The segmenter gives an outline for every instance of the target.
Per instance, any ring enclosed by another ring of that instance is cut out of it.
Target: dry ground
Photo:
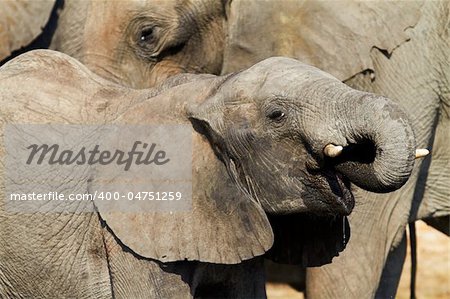
[[[417,255],[418,261],[416,294],[418,299],[446,299],[450,298],[450,238],[430,227],[421,221],[416,224],[417,230]],[[275,283],[269,283],[267,286],[268,299],[282,299],[280,298],[298,299],[303,298],[303,294],[288,286],[290,285]],[[409,298],[410,260],[408,245],[408,255],[404,267],[398,292],[396,298],[401,299]]]

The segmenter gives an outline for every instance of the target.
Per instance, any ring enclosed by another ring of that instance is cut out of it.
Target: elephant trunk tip
[[[369,136],[360,136],[352,143],[338,146],[334,145],[324,147],[324,153],[327,161],[333,165],[336,170],[346,176],[352,182],[358,186],[366,190],[379,193],[391,192],[401,187],[406,181],[409,176],[411,168],[411,164],[414,158],[406,151],[397,149],[402,147],[395,143],[391,144],[377,141]]]

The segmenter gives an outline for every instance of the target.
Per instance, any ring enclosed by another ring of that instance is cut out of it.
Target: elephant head
[[[120,84],[136,88],[150,87],[172,75],[185,72],[220,74],[222,64],[225,14],[223,1],[203,1],[158,0],[106,1],[90,0],[88,1],[65,1],[51,45],[52,49],[63,52],[79,60],[90,69],[101,76]]]
[[[350,188],[350,182],[370,191],[379,192],[389,192],[400,188],[408,178],[413,168],[415,140],[408,119],[396,104],[383,97],[351,89],[330,75],[291,59],[272,57],[242,72],[229,76],[221,86],[220,91],[199,106],[192,108],[190,116],[195,128],[207,136],[219,157],[225,164],[230,175],[245,193],[263,206],[266,212],[278,214],[311,211],[317,213],[348,215],[354,206],[354,200]]]

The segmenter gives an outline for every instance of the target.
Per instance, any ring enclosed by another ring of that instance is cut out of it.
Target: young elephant
[[[104,210],[102,206],[91,202],[81,203],[87,206],[95,204],[99,213],[28,213],[8,211],[3,200],[0,211],[1,296],[48,297],[159,297],[264,297],[264,279],[261,255],[270,249],[275,239],[266,214],[312,213],[341,218],[351,212],[354,202],[349,186],[350,181],[367,190],[386,192],[400,188],[406,181],[414,165],[415,141],[409,122],[401,110],[388,99],[349,88],[330,75],[292,59],[271,58],[241,72],[221,77],[210,75],[180,75],[167,81],[156,90],[133,90],[108,82],[93,74],[77,61],[61,53],[49,51],[33,51],[12,60],[0,69],[1,132],[4,137],[6,124],[28,123],[39,124],[144,124],[159,123],[192,125],[192,179],[193,201],[190,211],[134,213]],[[342,226],[340,231],[331,234],[332,242],[306,246],[299,254],[306,264],[325,262],[342,250]],[[83,174],[76,182],[69,174],[60,188],[77,188],[77,193],[88,193],[96,183],[96,172]],[[45,182],[58,177],[58,169],[47,167],[33,179]],[[2,171],[2,185],[9,179]],[[5,159],[5,149],[2,144],[1,156]]]

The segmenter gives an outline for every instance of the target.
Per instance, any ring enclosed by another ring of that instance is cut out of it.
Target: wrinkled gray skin
[[[210,1],[200,0],[189,1],[173,0],[152,0],[102,1],[96,0],[82,1],[66,0],[58,20],[58,24],[50,48],[67,54],[79,60],[94,72],[119,84],[136,88],[150,87],[172,75],[180,73],[206,73],[219,74],[221,70],[225,35],[224,31],[225,15],[223,3],[219,0]]]
[[[431,149],[432,155],[420,162],[408,184],[398,191],[387,195],[370,194],[355,188],[356,207],[350,218],[352,238],[343,254],[333,260],[332,264],[307,270],[306,293],[310,298],[394,298],[406,252],[405,229],[408,223],[416,220],[442,216],[440,228],[448,234],[450,207],[450,134],[450,95],[449,91],[450,73],[450,46],[449,25],[450,5],[449,1],[367,2],[336,2],[256,1],[234,0],[231,5],[229,34],[232,38],[225,52],[224,71],[234,71],[268,57],[275,55],[290,56],[324,69],[354,88],[386,95],[402,106],[411,118],[419,146]]]
[[[208,73],[217,74],[221,73],[225,36],[225,0],[195,0],[191,1],[173,0],[127,0],[117,1],[95,0],[41,0],[41,5],[31,4],[23,0],[6,2],[4,10],[0,15],[4,21],[5,32],[0,32],[0,62],[13,51],[27,45],[32,39],[37,37],[40,28],[44,27],[45,20],[51,19],[40,35],[30,48],[47,47],[65,53],[79,60],[95,73],[116,83],[135,88],[144,88],[151,87],[172,75],[182,73]],[[35,24],[29,25],[28,19],[33,19]]]
[[[372,178],[369,182],[353,176],[354,183],[382,192],[398,188],[406,182],[414,164],[415,141],[409,122],[403,112],[389,99],[349,88],[330,75],[294,60],[285,58],[271,58],[232,76],[181,75],[169,80],[157,89],[143,90],[128,89],[102,79],[68,56],[53,51],[33,51],[12,60],[0,69],[1,118],[3,137],[5,125],[14,123],[129,124],[174,123],[192,125],[193,147],[193,207],[191,211],[170,213],[145,212],[137,214],[105,211],[98,205],[98,213],[25,213],[5,211],[4,200],[0,212],[0,296],[8,297],[140,298],[204,297],[210,296],[238,298],[265,297],[264,278],[261,255],[273,245],[273,232],[265,213],[312,212],[319,214],[346,215],[352,210],[353,200],[347,182],[340,174],[350,177],[349,172],[363,171]],[[350,156],[338,161],[323,159],[322,148],[330,142],[355,142],[355,156],[361,139],[370,140],[376,149],[372,162],[356,160]],[[69,178],[60,188],[70,188],[77,193],[87,192],[96,182],[96,177],[86,172],[83,180],[74,182]],[[51,181],[57,170],[50,168],[36,175],[42,182]],[[93,203],[68,202],[82,210]],[[317,251],[304,253],[304,258],[313,258]],[[7,174],[2,172],[2,187],[8,180]],[[348,123],[349,114],[358,116]],[[374,128],[382,120],[385,125]],[[1,152],[4,159],[5,150],[2,144]],[[279,149],[290,148],[290,153]]]
[[[380,279],[381,271],[391,248],[400,248],[392,254],[392,273],[386,272],[382,281],[387,283],[387,296],[395,292],[404,255],[404,242],[400,242],[408,216],[412,220],[449,214],[449,192],[445,182],[449,180],[450,159],[446,150],[448,125],[448,58],[445,51],[448,47],[448,32],[447,28],[448,8],[444,3],[435,2],[424,6],[419,2],[381,4],[352,2],[342,5],[330,2],[276,2],[248,1],[240,8],[238,0],[234,0],[227,9],[227,1],[211,2],[201,5],[201,0],[176,11],[177,1],[115,2],[107,6],[101,1],[66,1],[52,44],[53,48],[68,53],[81,60],[100,75],[121,84],[138,87],[152,86],[160,79],[182,71],[219,73],[222,62],[223,32],[228,30],[231,41],[225,48],[223,72],[237,70],[274,55],[290,56],[320,67],[355,87],[390,96],[411,114],[421,147],[433,148],[433,158],[424,161],[418,185],[413,180],[403,193],[395,193],[394,200],[381,205],[374,195],[362,194],[356,198],[368,197],[373,204],[356,205],[362,220],[352,220],[353,235],[348,256],[334,266],[346,272],[346,283],[335,279],[341,276],[339,270],[310,271],[309,280],[321,281],[323,276],[335,282],[317,286],[315,282],[309,289],[309,296],[348,296],[347,290],[351,290],[356,297],[374,293]],[[4,59],[13,50],[28,44],[37,33],[31,31],[44,25],[52,5],[31,7],[29,3],[26,11],[5,9],[0,12],[10,15],[21,11],[20,15],[1,19],[14,34],[0,35],[6,42],[0,43],[0,59]],[[139,47],[137,41],[150,20],[153,25],[155,19],[162,30],[169,38],[148,39]],[[178,40],[182,45],[186,37],[178,24],[180,19],[187,20],[182,28],[191,28],[187,46],[177,48]],[[393,220],[373,215],[371,225],[365,221],[370,215],[382,213],[392,209]],[[172,50],[156,59],[150,57],[158,46]],[[374,252],[358,251],[373,241]],[[410,104],[409,100],[426,101],[430,105]],[[377,235],[369,240],[367,231],[376,231]],[[30,19],[40,25],[25,26]],[[448,229],[448,220],[443,219],[444,229]],[[361,287],[361,276],[365,277],[365,287]],[[254,27],[250,31],[243,21]],[[224,24],[226,12],[229,23]],[[410,68],[412,60],[416,65]],[[240,42],[236,50],[236,40]],[[371,273],[363,273],[365,268]],[[438,64],[442,70],[435,69]],[[347,39],[351,44],[343,43]],[[359,270],[351,271],[356,266]]]

